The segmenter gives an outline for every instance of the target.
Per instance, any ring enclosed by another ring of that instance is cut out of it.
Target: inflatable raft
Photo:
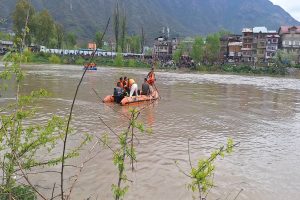
[[[94,71],[97,70],[97,67],[95,63],[88,63],[90,64],[85,64],[84,68],[83,69],[83,70],[87,69],[86,70]]]
[[[123,106],[128,105],[134,103],[142,102],[147,101],[153,101],[158,99],[159,97],[159,95],[157,91],[153,91],[151,95],[147,96],[148,95],[143,95],[128,97],[124,97],[120,103]],[[107,103],[114,102],[114,97],[113,95],[109,95],[104,98],[103,103]]]

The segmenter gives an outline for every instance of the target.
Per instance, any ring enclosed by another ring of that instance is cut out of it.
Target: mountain
[[[158,35],[164,26],[168,26],[171,31],[171,35],[178,36],[191,36],[199,34],[206,34],[218,31],[223,28],[239,34],[243,27],[265,26],[269,29],[278,30],[280,25],[300,25],[300,23],[293,18],[284,10],[280,7],[272,4],[269,0],[118,0],[123,6],[127,15],[128,23],[128,34],[140,34],[143,25],[149,43],[153,38]],[[68,31],[75,31],[81,38],[92,39],[96,31],[103,31],[107,20],[111,16],[115,4],[115,0],[30,0],[37,10],[48,9],[53,16],[55,20],[63,24]],[[9,18],[16,4],[16,0],[0,0],[0,17]],[[11,20],[8,20],[7,27],[11,26]],[[112,28],[108,31],[112,34]]]

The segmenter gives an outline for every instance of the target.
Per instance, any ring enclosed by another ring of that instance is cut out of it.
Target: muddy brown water
[[[127,165],[129,179],[133,181],[126,184],[130,187],[125,199],[165,200],[185,200],[192,199],[192,194],[186,187],[190,180],[181,173],[173,162],[177,161],[183,170],[189,171],[187,147],[187,140],[190,139],[192,163],[196,166],[198,158],[207,157],[211,151],[225,143],[227,138],[231,137],[240,144],[232,154],[216,161],[216,172],[214,177],[215,187],[211,191],[207,199],[232,199],[243,189],[238,199],[243,200],[263,200],[284,199],[295,200],[300,198],[300,82],[297,77],[273,77],[206,74],[193,74],[169,72],[156,72],[157,86],[162,98],[154,104],[146,108],[140,116],[140,120],[153,129],[153,135],[139,135],[139,144],[137,144],[137,154],[138,162],[135,166],[136,170],[132,173]],[[117,131],[123,130],[126,126],[126,119],[106,105],[101,104],[91,88],[96,89],[102,98],[113,92],[113,85],[120,76],[126,75],[137,80],[140,85],[148,71],[137,69],[124,69],[99,67],[98,71],[87,73],[79,92],[74,111],[74,118],[71,124],[76,134],[69,139],[69,147],[78,142],[84,132],[99,136],[109,130],[99,121],[99,116],[110,126]],[[36,122],[42,122],[53,114],[64,116],[68,113],[75,90],[82,73],[81,67],[75,66],[45,65],[25,66],[27,75],[22,92],[26,93],[35,89],[44,88],[51,92],[52,96],[39,102],[37,106],[39,110]],[[110,151],[96,145],[91,154],[87,149],[93,146],[94,140],[82,152],[82,156],[68,163],[79,163],[89,156],[99,151],[98,156],[86,165],[74,189],[72,199],[112,199],[111,185],[117,183],[117,172],[112,163],[112,155]],[[51,188],[54,182],[59,182],[59,177],[55,174],[32,175],[34,183],[42,187]],[[117,112],[127,114],[130,107],[121,107],[117,105],[113,105]],[[1,98],[2,104],[14,95],[10,91]],[[67,177],[76,174],[78,170],[67,168]],[[140,104],[139,108],[148,104]]]

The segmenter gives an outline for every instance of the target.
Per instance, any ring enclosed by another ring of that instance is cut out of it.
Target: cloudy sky
[[[274,3],[272,4],[278,5],[280,6],[292,15],[292,17],[293,17],[299,21],[300,21],[300,0],[269,0]]]

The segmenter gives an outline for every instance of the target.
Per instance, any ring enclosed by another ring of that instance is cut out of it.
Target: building
[[[242,50],[241,52],[242,46],[242,42],[229,42],[228,45],[228,58],[227,56],[228,62],[240,62],[240,61],[242,57]]]
[[[153,56],[159,59],[169,59],[172,57],[172,53],[177,49],[179,43],[177,38],[173,38],[170,40],[165,36],[162,36],[155,38],[153,52]]]
[[[278,51],[278,46],[279,36],[276,31],[272,30],[270,31],[265,27],[256,27],[252,28],[247,28],[243,29],[243,34],[242,59],[244,62],[248,62],[261,63],[268,62],[275,56],[277,49]]]
[[[283,51],[292,55],[292,61],[299,64],[300,62],[300,26],[281,26],[278,32],[280,37],[279,46]]]
[[[243,36],[242,37],[242,46],[241,50],[242,52],[242,61],[245,62],[251,62],[255,61],[253,59],[253,29],[251,28],[244,28],[242,31]]]
[[[269,31],[266,37],[266,48],[265,59],[267,62],[271,62],[272,58],[275,57],[276,53],[278,49],[278,45],[280,36],[278,34],[276,31]]]
[[[265,62],[266,48],[266,37],[268,33],[268,31],[266,27],[254,27],[253,30],[253,40],[252,49],[253,47],[252,59],[254,62],[258,62],[260,63]]]
[[[11,41],[6,41],[0,40],[0,54],[5,54],[9,49],[13,47],[13,42]]]
[[[241,35],[226,35],[220,38],[220,61],[222,62],[226,62],[230,60],[235,60],[233,61],[239,62],[242,54],[241,55],[242,37]]]

